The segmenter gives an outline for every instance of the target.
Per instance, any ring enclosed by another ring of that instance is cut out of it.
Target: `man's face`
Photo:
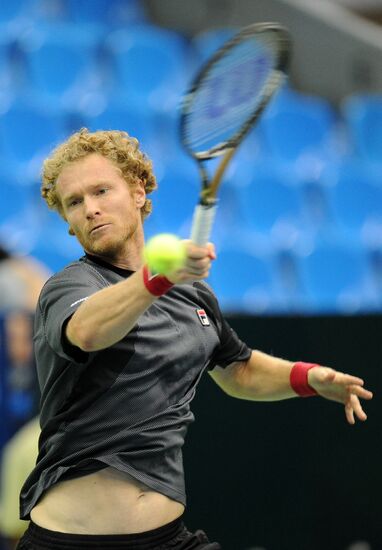
[[[145,201],[145,193],[143,187],[139,185],[132,187],[125,181],[117,167],[108,159],[96,153],[92,153],[86,157],[70,164],[65,167],[60,174],[57,181],[57,193],[62,205],[63,212],[70,227],[87,253],[111,259],[118,259],[124,256],[128,249],[128,243],[142,228],[141,215],[140,211]]]

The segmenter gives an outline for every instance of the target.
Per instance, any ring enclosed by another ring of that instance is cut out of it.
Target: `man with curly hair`
[[[202,373],[208,371],[217,384],[229,395],[248,400],[276,400],[316,394],[344,404],[348,422],[354,424],[354,414],[361,420],[367,419],[359,400],[372,398],[361,379],[313,364],[288,362],[248,348],[228,325],[209,286],[204,282],[215,256],[212,244],[201,248],[186,240],[186,261],[183,267],[167,276],[152,276],[142,261],[144,242],[143,222],[152,207],[147,196],[156,186],[151,163],[140,150],[137,141],[123,132],[113,131],[90,132],[83,128],[57,148],[44,163],[42,194],[49,206],[59,212],[84,249],[85,255],[48,280],[40,296],[35,323],[35,349],[41,394],[41,434],[36,467],[26,481],[21,494],[21,518],[32,520],[18,548],[31,550],[50,549],[148,549],[218,550],[220,545],[209,541],[203,531],[189,532],[182,521],[186,501],[182,460],[182,448],[188,426],[193,420],[190,404]]]

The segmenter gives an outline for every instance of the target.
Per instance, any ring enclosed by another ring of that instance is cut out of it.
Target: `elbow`
[[[73,317],[67,325],[65,331],[66,337],[70,344],[78,348],[87,353],[98,350],[97,349],[95,341],[94,332],[90,331],[83,323],[78,323]]]
[[[244,364],[237,363],[229,366],[224,369],[217,366],[210,374],[211,376],[223,392],[230,397],[241,399],[245,399],[246,389],[243,378],[243,370]]]
[[[100,348],[97,348],[91,339],[88,339],[84,338],[78,344],[74,344],[78,347],[83,351],[87,353],[94,352],[92,351],[96,351]]]
[[[242,396],[242,389],[239,384],[232,380],[224,384],[221,384],[220,387],[224,393],[230,397],[235,398],[241,398]]]
[[[248,362],[242,362],[236,364],[232,370],[229,379],[222,389],[224,390],[227,395],[234,398],[248,400],[262,400],[261,390],[257,378],[251,369]]]
[[[73,345],[75,345],[85,352],[88,353],[100,350],[102,348],[96,340],[96,336],[94,332],[90,332],[86,329],[82,329],[78,334],[76,338],[77,342]]]

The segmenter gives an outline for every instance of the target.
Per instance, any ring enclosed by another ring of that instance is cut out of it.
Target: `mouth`
[[[90,234],[93,234],[98,232],[109,226],[111,224],[105,223],[107,224],[102,224],[98,225],[95,227],[91,229]]]

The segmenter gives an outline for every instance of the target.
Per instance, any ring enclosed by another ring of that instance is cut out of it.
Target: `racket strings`
[[[228,142],[230,137],[238,133],[251,115],[259,106],[270,89],[274,87],[274,70],[277,60],[277,52],[274,41],[267,40],[266,33],[261,40],[250,38],[230,48],[219,60],[215,62],[201,80],[196,91],[188,97],[190,102],[184,136],[189,147],[195,151],[207,150],[213,147],[218,151],[220,143]]]

